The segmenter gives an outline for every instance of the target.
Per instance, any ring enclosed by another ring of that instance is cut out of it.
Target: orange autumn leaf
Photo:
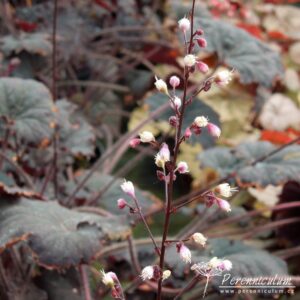
[[[261,137],[260,139],[264,141],[268,141],[275,144],[281,144],[279,145],[285,144],[290,142],[297,137],[299,137],[300,135],[300,131],[295,130],[295,129],[290,128],[285,131],[264,130],[261,133]]]
[[[242,29],[243,29],[253,36],[259,39],[263,39],[263,32],[259,26],[255,25],[248,24],[244,23],[237,23],[236,26]]]

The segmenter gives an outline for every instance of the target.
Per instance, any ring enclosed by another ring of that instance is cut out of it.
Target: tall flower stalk
[[[204,116],[197,116],[193,122],[187,128],[183,128],[186,107],[191,104],[197,95],[203,91],[208,91],[213,83],[224,85],[230,81],[232,72],[224,71],[219,74],[205,78],[196,88],[192,93],[188,93],[188,84],[191,74],[197,71],[205,75],[209,70],[209,67],[203,62],[199,60],[194,53],[196,45],[201,48],[205,48],[208,44],[203,36],[204,32],[201,28],[194,29],[195,0],[193,0],[191,12],[189,18],[185,17],[178,21],[178,25],[179,29],[183,35],[185,50],[183,61],[184,65],[183,74],[183,90],[182,97],[176,96],[176,89],[181,85],[181,80],[176,76],[171,77],[169,83],[172,88],[169,90],[168,85],[164,80],[155,76],[155,87],[159,92],[168,97],[171,109],[174,111],[174,115],[170,117],[169,122],[171,126],[175,128],[175,143],[173,149],[170,149],[166,142],[159,143],[151,132],[147,131],[141,132],[138,137],[130,141],[130,145],[133,149],[141,143],[149,144],[159,150],[154,159],[155,164],[158,168],[157,173],[158,180],[164,181],[165,189],[165,205],[164,224],[162,237],[160,245],[155,239],[144,215],[132,181],[125,181],[121,186],[123,192],[131,199],[130,203],[122,198],[117,200],[117,204],[120,209],[128,208],[130,213],[139,215],[152,242],[156,253],[159,259],[159,264],[146,266],[142,270],[140,277],[143,281],[151,280],[157,282],[157,300],[162,300],[162,288],[163,282],[171,276],[171,270],[165,270],[165,260],[167,247],[174,242],[178,253],[178,257],[184,264],[192,264],[192,253],[185,242],[191,242],[205,247],[207,239],[200,233],[196,232],[189,237],[183,240],[172,240],[168,239],[169,230],[171,217],[176,211],[173,206],[173,190],[176,177],[189,172],[189,168],[187,163],[183,161],[177,163],[177,159],[181,144],[186,141],[193,135],[197,136],[201,134],[203,130],[207,130],[209,134],[216,138],[220,136],[221,132],[220,128],[211,122]],[[207,192],[204,197],[206,206],[209,207],[215,204],[221,209],[230,213],[230,203],[218,197],[228,197],[236,190],[227,184],[223,184]],[[218,260],[219,265],[213,267],[222,270],[221,265],[224,261]],[[207,276],[207,285],[210,276]],[[197,277],[202,272],[198,272]]]
[[[174,172],[176,165],[179,148],[182,140],[181,137],[182,126],[184,117],[185,110],[187,103],[187,95],[188,81],[190,74],[189,66],[184,65],[184,86],[182,102],[181,106],[180,111],[176,110],[176,114],[179,120],[178,122],[178,126],[176,126],[174,152],[172,162],[170,168],[170,172],[169,181],[165,187],[166,201],[166,207],[165,214],[164,227],[162,239],[161,244],[159,265],[162,271],[164,269],[165,259],[166,246],[166,242],[168,235],[170,224],[170,220],[172,212],[171,207],[173,198]],[[182,27],[182,31],[184,36],[186,53],[186,56],[191,54],[193,47],[193,38],[194,22],[195,0],[193,0],[190,20],[190,40],[188,45],[186,35],[189,25],[188,19],[185,19],[185,26]],[[157,300],[161,300],[162,284],[162,278],[158,281]],[[181,27],[182,21],[179,21],[179,27]]]

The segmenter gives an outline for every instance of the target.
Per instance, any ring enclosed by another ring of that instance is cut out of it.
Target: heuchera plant
[[[199,135],[206,129],[212,137],[218,138],[221,134],[220,128],[211,122],[204,116],[199,115],[189,127],[183,129],[183,120],[185,116],[186,107],[192,103],[197,95],[210,89],[213,84],[224,86],[230,82],[232,75],[232,71],[225,70],[215,74],[211,74],[200,83],[196,90],[188,91],[188,79],[196,72],[207,74],[210,68],[203,62],[199,60],[195,54],[195,45],[205,49],[207,43],[204,37],[204,31],[200,28],[194,28],[194,20],[195,0],[189,17],[185,17],[178,21],[178,28],[183,36],[185,53],[183,60],[184,65],[183,74],[183,92],[181,96],[177,90],[182,81],[176,76],[172,76],[169,81],[169,85],[162,79],[155,76],[155,88],[166,97],[175,114],[169,118],[170,126],[175,128],[175,146],[171,150],[166,142],[159,143],[151,132],[147,131],[140,132],[139,137],[130,140],[130,146],[134,148],[141,143],[148,143],[158,151],[154,158],[154,162],[157,167],[157,176],[159,180],[164,182],[165,188],[164,226],[162,239],[160,245],[156,242],[144,216],[139,200],[136,196],[134,185],[131,181],[125,181],[121,186],[124,193],[131,198],[132,204],[122,198],[117,200],[117,204],[120,210],[128,208],[131,213],[139,215],[153,243],[154,248],[159,260],[159,264],[146,266],[141,272],[140,276],[142,280],[152,280],[157,282],[157,300],[162,299],[162,287],[164,280],[172,276],[171,271],[164,268],[167,248],[171,245],[176,245],[179,260],[186,264],[192,264],[192,254],[185,242],[191,240],[204,247],[208,238],[198,231],[185,240],[169,240],[168,235],[171,217],[175,214],[178,208],[172,206],[173,198],[173,189],[176,182],[176,177],[189,172],[188,164],[183,161],[177,162],[177,158],[181,144],[189,140],[192,135]],[[205,291],[210,278],[232,268],[232,263],[225,258],[221,259],[215,257],[207,262],[198,262],[190,267],[198,276],[203,275],[207,280]],[[227,183],[223,183],[205,193],[204,197],[207,208],[216,205],[222,210],[227,212],[231,211],[229,202],[219,197],[230,197],[236,190]],[[116,274],[110,272],[106,273],[102,272],[102,282],[111,288],[113,298],[118,299],[124,299],[124,295]]]

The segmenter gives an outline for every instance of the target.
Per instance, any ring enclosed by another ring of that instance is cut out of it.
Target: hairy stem
[[[164,268],[166,247],[165,243],[167,239],[170,224],[171,210],[171,206],[173,198],[173,184],[174,182],[173,177],[180,145],[182,127],[185,109],[186,108],[187,92],[189,75],[189,71],[187,67],[185,67],[184,72],[184,89],[182,105],[180,112],[178,128],[177,128],[175,141],[174,154],[172,161],[172,165],[169,174],[169,180],[166,192],[166,206],[164,226],[162,239],[160,253],[160,258],[159,265],[162,272]],[[191,28],[190,41],[188,49],[188,53],[191,53],[192,49],[193,29],[193,24],[195,4],[195,0],[193,0],[191,15]],[[158,282],[157,300],[161,300],[162,282],[162,278],[160,278]]]

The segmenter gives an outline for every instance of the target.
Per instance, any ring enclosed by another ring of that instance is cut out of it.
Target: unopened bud
[[[212,123],[208,123],[207,126],[208,132],[209,132],[211,136],[219,138],[221,134],[221,129],[216,125]]]
[[[198,47],[205,48],[207,47],[207,43],[206,39],[202,38],[198,38],[197,40],[197,44],[200,46]]]
[[[171,116],[169,119],[169,123],[172,127],[176,127],[178,124],[178,120],[176,116]]]
[[[208,72],[209,70],[209,69],[208,65],[200,61],[199,60],[196,64],[196,66],[197,70],[204,74]]]
[[[189,127],[185,130],[184,138],[185,136],[185,139],[189,139],[191,137],[192,133],[192,132]]]
[[[136,148],[140,143],[141,141],[139,140],[141,139],[135,138],[131,140],[129,144],[131,148]]]
[[[174,75],[173,77],[172,75],[169,81],[170,84],[174,89],[180,85],[180,81],[179,77],[178,77]]]
[[[124,209],[127,205],[127,203],[125,199],[121,198],[117,200],[118,208],[120,209]]]

